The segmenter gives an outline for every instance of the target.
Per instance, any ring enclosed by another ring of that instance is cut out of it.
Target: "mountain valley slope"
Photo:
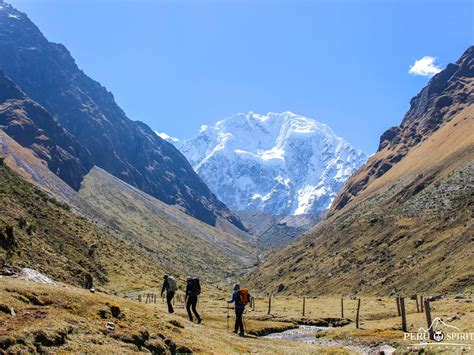
[[[258,250],[248,235],[243,239],[224,232],[199,221],[145,193],[112,176],[100,168],[94,167],[85,178],[79,192],[80,197],[99,210],[107,224],[122,234],[139,249],[162,264],[181,273],[197,276],[213,282],[222,281],[228,277],[254,265],[257,261]]]
[[[247,276],[250,283],[261,290],[274,291],[282,282],[287,293],[312,293],[316,294],[341,293],[401,294],[472,291],[474,283],[474,270],[471,263],[474,258],[474,218],[474,104],[473,96],[474,68],[474,47],[470,47],[459,61],[432,78],[426,89],[414,99],[406,119],[397,130],[403,146],[402,156],[394,160],[390,157],[390,169],[386,169],[383,174],[377,174],[374,166],[397,150],[388,148],[385,144],[387,133],[382,137],[380,151],[350,179],[334,203],[328,218],[288,247],[272,255],[258,268]],[[419,100],[432,86],[449,88],[445,90],[438,90],[424,100]],[[413,112],[423,113],[416,117],[412,117]]]
[[[210,226],[152,197],[112,176],[100,168],[94,167],[86,177],[79,194],[49,170],[45,163],[36,157],[32,151],[19,145],[0,129],[0,155],[6,164],[23,178],[47,192],[62,205],[69,206],[77,214],[86,218],[99,228],[107,232],[110,236],[133,246],[138,254],[147,254],[157,265],[158,269],[181,275],[192,274],[211,281],[223,281],[227,275],[238,273],[257,262],[258,249],[247,234],[242,233],[237,237]]]

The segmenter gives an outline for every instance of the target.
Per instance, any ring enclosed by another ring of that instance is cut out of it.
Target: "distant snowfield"
[[[167,141],[172,142],[176,142],[179,140],[176,138],[172,137],[167,134],[163,132],[161,132],[155,131],[156,134],[161,138]]]
[[[195,170],[218,197],[232,209],[264,212],[276,215],[293,215],[318,213],[327,209],[349,176],[365,163],[367,157],[362,151],[354,149],[345,139],[336,136],[330,127],[315,120],[289,112],[261,114],[249,113],[240,113],[220,121],[212,126],[202,126],[197,136],[192,139],[182,141],[169,136],[165,133],[156,133],[162,138],[174,144],[188,159]]]

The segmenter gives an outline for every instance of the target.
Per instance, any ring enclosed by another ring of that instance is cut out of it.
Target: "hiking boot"
[[[197,322],[197,324],[201,324],[202,320],[203,319],[198,319]]]
[[[244,335],[244,333],[242,332],[238,334],[240,335],[239,336],[243,337]]]
[[[234,330],[233,333],[236,334],[239,332],[236,330]]]

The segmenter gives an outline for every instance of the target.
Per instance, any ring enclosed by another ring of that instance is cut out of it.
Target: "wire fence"
[[[387,309],[383,314],[374,311],[375,308],[371,304],[374,300],[368,298],[344,297],[294,296],[278,296],[260,293],[261,294],[252,294],[247,308],[250,313],[272,316],[299,318],[303,321],[306,318],[316,318],[349,319],[355,323],[355,327],[359,329],[362,319],[373,320],[379,317],[399,317],[403,331],[407,332],[407,314],[424,313],[428,329],[432,326],[430,298],[422,295],[414,295],[408,298],[399,296],[392,298],[392,305],[384,305]],[[136,301],[148,304],[156,304],[160,301],[166,304],[166,297],[153,292],[146,292],[137,294]],[[201,297],[200,301],[210,308],[229,309],[227,301],[221,297]],[[184,293],[176,292],[172,302],[174,306],[185,308],[186,299]],[[390,299],[384,299],[386,304]],[[381,298],[375,300],[382,302]],[[226,304],[224,308],[223,304],[224,300]]]

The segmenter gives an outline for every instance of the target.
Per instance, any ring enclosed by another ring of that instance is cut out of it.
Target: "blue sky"
[[[144,121],[154,129],[179,138],[189,138],[195,135],[202,124],[209,124],[238,112],[253,111],[259,113],[290,111],[316,119],[331,126],[336,133],[370,154],[376,150],[380,134],[391,126],[399,124],[411,98],[427,83],[430,77],[408,74],[409,66],[425,56],[435,57],[439,66],[455,61],[474,40],[474,10],[472,1],[445,0],[351,1],[233,1],[71,0],[9,0],[14,6],[28,14],[50,41],[63,43],[71,52],[81,69],[112,91],[117,101],[131,119]]]

